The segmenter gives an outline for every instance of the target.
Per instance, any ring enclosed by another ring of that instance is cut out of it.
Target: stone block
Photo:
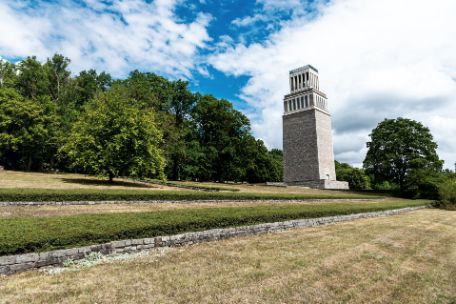
[[[131,241],[131,245],[137,246],[138,245],[142,245],[144,244],[144,240],[142,239],[134,239],[132,240]]]
[[[122,241],[113,241],[109,243],[111,244],[113,248],[118,249],[118,248],[122,248],[126,247],[125,241],[121,240]]]
[[[10,265],[9,268],[9,273],[14,273],[23,271],[35,268],[35,263],[33,262],[27,262],[29,263],[25,263]]]
[[[6,275],[10,274],[10,266],[0,266],[0,275]]]
[[[81,254],[85,256],[86,255],[90,254],[92,251],[92,250],[91,246],[86,246],[78,248],[78,249],[79,254]]]
[[[15,264],[16,262],[16,255],[11,255],[9,256],[1,256],[0,259],[0,266]]]
[[[144,244],[147,245],[151,244],[155,244],[155,238],[145,238],[144,240]]]
[[[30,262],[35,262],[39,260],[39,254],[37,253],[27,253],[29,254],[25,254],[17,255],[16,258],[16,264],[24,264]]]

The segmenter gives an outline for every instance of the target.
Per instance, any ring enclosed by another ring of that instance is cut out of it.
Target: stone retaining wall
[[[424,206],[420,206],[376,212],[372,212],[335,216],[270,223],[248,226],[244,226],[233,228],[215,229],[199,232],[192,232],[169,236],[162,236],[150,238],[114,241],[107,243],[77,248],[57,250],[39,253],[32,253],[0,257],[0,274],[4,275],[24,271],[30,269],[62,264],[65,260],[74,260],[83,258],[91,253],[99,253],[106,254],[130,252],[155,248],[160,247],[171,247],[189,245],[203,242],[219,240],[237,236],[244,236],[279,231],[299,227],[309,227],[330,224],[362,218],[366,218],[398,214],[404,212],[427,208]]]

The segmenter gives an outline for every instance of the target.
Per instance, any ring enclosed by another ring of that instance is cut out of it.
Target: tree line
[[[202,94],[190,92],[187,81],[171,81],[153,73],[133,71],[124,79],[114,79],[110,74],[89,69],[73,76],[69,69],[70,60],[62,55],[57,54],[42,63],[34,57],[29,57],[15,64],[0,60],[0,164],[7,169],[33,171],[60,171],[93,174],[113,178],[119,176],[162,178],[176,180],[265,182],[282,180],[282,152],[276,149],[268,150],[263,142],[252,135],[249,119],[243,114],[235,109],[229,101]]]

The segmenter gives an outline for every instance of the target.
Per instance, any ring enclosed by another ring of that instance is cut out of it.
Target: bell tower
[[[284,177],[284,182],[288,185],[297,185],[325,189],[348,189],[348,183],[336,180],[331,129],[331,117],[329,113],[327,95],[320,90],[318,70],[311,65],[307,65],[290,71],[289,75],[290,93],[284,96],[283,133]]]

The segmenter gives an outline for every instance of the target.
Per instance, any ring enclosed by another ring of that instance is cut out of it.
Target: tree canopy
[[[176,180],[249,181],[253,182],[282,181],[282,156],[279,150],[269,151],[262,141],[253,137],[248,118],[234,108],[229,101],[191,92],[186,81],[180,80],[171,81],[153,73],[133,71],[124,79],[113,79],[108,73],[91,70],[80,71],[77,75],[72,75],[70,68],[71,60],[57,53],[42,64],[36,57],[28,57],[15,65],[0,59],[0,164],[8,169],[31,170],[55,170],[96,174],[112,177],[124,175],[166,178]]]
[[[118,87],[107,92],[101,93],[87,105],[85,111],[75,123],[66,143],[60,150],[68,155],[72,167],[93,174],[108,176],[111,181],[114,177],[121,176],[141,177],[145,176],[163,178],[164,159],[159,146],[162,138],[162,134],[156,125],[153,113],[136,107],[132,102]]]
[[[391,181],[397,184],[400,189],[404,189],[408,179],[413,171],[420,170],[430,170],[437,171],[441,170],[443,162],[439,158],[436,151],[437,145],[434,141],[429,129],[418,122],[410,119],[402,118],[396,119],[386,119],[378,124],[378,126],[370,133],[371,141],[367,143],[368,151],[364,163],[364,167],[367,173],[372,175],[375,183],[380,183],[386,181]]]

